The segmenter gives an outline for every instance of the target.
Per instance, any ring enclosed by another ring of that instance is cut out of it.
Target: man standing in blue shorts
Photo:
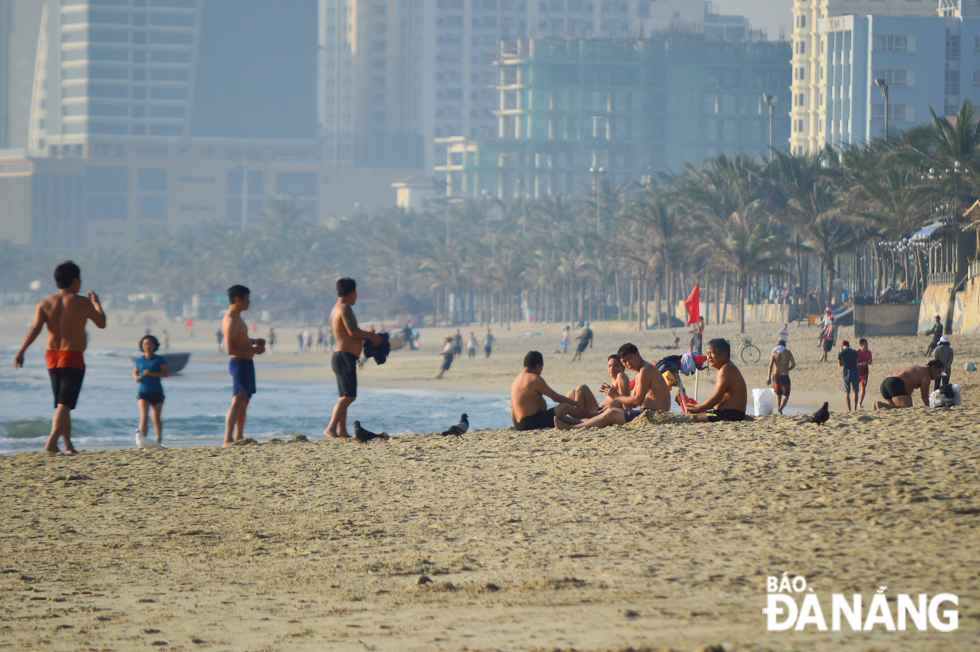
[[[243,434],[247,407],[251,397],[256,391],[255,373],[253,359],[255,355],[265,353],[265,340],[260,338],[252,340],[248,336],[248,328],[240,314],[250,307],[250,289],[241,285],[234,285],[227,290],[230,307],[223,319],[222,329],[227,353],[232,356],[229,362],[229,369],[233,382],[233,399],[226,417],[226,426],[224,446],[228,446],[244,438]]]
[[[838,356],[839,366],[843,368],[843,382],[848,411],[852,411],[851,393],[854,394],[853,410],[857,410],[859,405],[858,396],[860,389],[861,382],[858,364],[859,358],[858,352],[850,348],[848,340],[841,341],[841,350]]]

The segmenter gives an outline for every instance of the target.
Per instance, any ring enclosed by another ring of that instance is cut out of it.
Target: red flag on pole
[[[688,325],[697,323],[700,317],[699,308],[699,283],[697,283],[685,303],[688,314]]]

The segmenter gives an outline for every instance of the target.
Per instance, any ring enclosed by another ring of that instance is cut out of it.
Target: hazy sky
[[[711,0],[715,12],[725,14],[741,14],[749,17],[751,23],[754,28],[767,27],[769,40],[779,39],[780,27],[784,29],[786,39],[791,38],[792,26],[792,0]]]

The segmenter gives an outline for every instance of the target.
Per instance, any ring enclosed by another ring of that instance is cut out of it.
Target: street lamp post
[[[242,199],[243,203],[242,212],[242,231],[247,230],[248,200],[248,182],[247,159],[247,155],[243,155],[243,195]]]
[[[770,156],[772,155],[773,143],[773,121],[775,96],[771,94],[763,93],[763,100],[768,107],[769,125],[769,144]]]
[[[889,97],[888,84],[886,80],[882,78],[876,78],[875,83],[881,90],[882,95],[885,101],[884,115],[885,125],[885,138],[886,142],[890,142],[889,125]]]
[[[955,175],[954,205],[954,211],[953,215],[954,221],[959,218],[958,211],[958,182],[960,174],[969,174],[970,170],[965,168],[960,168],[960,161],[954,161],[954,167],[953,171]]]
[[[600,192],[599,180],[601,175],[604,173],[604,167],[594,167],[594,166],[589,169],[593,176],[596,205],[596,219],[597,235],[601,235],[601,215]]]

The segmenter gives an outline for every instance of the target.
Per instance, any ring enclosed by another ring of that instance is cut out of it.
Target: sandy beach
[[[827,399],[835,413],[824,428],[803,423],[804,416],[764,417],[749,423],[705,425],[638,420],[624,428],[569,432],[472,431],[459,440],[424,434],[362,445],[318,439],[174,450],[142,455],[133,450],[86,452],[73,456],[32,453],[0,456],[0,649],[83,650],[596,650],[969,650],[980,646],[980,445],[977,375],[962,372],[964,361],[980,361],[975,338],[951,336],[957,356],[953,379],[964,387],[963,408],[844,414],[837,363],[817,365],[816,328],[790,326],[791,346],[799,362],[791,404],[814,406]],[[364,384],[506,391],[527,349],[545,353],[545,378],[560,390],[603,381],[606,356],[624,341],[634,341],[649,360],[659,357],[653,347],[673,340],[670,331],[638,333],[616,325],[596,324],[597,343],[578,364],[556,354],[560,325],[515,324],[510,331],[494,326],[498,344],[491,359],[458,360],[442,381],[434,381],[443,329],[423,329],[422,351],[396,352],[382,368],[368,363],[361,377]],[[803,576],[829,612],[830,594],[862,594],[866,607],[881,586],[893,608],[897,594],[956,594],[959,600],[957,630],[855,631],[766,631],[767,576]],[[261,379],[332,380],[326,354],[293,355],[296,329],[281,328],[279,350],[258,365]],[[875,358],[866,409],[884,375],[924,360],[925,338],[872,339]],[[212,353],[214,324],[201,323],[192,341],[178,326],[153,324],[171,331],[172,349]],[[134,346],[145,325],[116,323],[93,335],[93,347]],[[0,342],[22,339],[28,312],[5,310],[0,319]],[[752,325],[749,331],[767,359],[778,325]],[[743,366],[750,387],[764,386],[765,363]],[[706,336],[731,335],[734,328],[709,326]],[[714,373],[701,375],[701,398],[709,392]]]

